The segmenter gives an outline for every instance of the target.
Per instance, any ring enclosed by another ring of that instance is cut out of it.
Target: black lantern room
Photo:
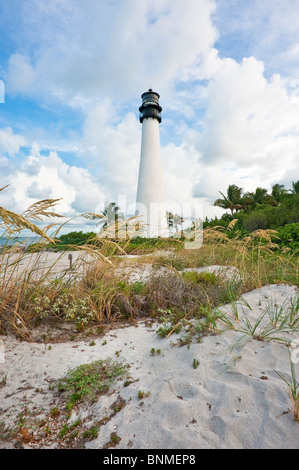
[[[160,124],[161,122],[161,116],[162,108],[159,104],[159,101],[160,95],[152,90],[153,89],[149,89],[149,90],[141,95],[142,100],[143,100],[142,104],[139,109],[140,114],[139,117],[141,123],[142,123],[144,119],[151,118],[157,119]]]

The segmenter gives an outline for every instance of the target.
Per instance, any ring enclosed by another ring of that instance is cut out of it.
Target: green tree
[[[106,203],[103,212],[102,210],[102,215],[105,217],[101,220],[104,222],[101,229],[105,229],[109,226],[116,223],[117,221],[122,220],[124,219],[124,215],[118,210],[120,210],[119,206],[117,206],[115,202],[110,202],[112,203]]]
[[[299,195],[299,180],[295,182],[292,182],[292,191],[291,189],[292,194],[297,195]]]
[[[118,238],[119,234],[122,229],[120,222],[125,221],[125,216],[120,210],[119,206],[114,202],[106,203],[104,209],[101,213],[102,213],[103,217],[99,223],[97,224],[98,236],[102,236],[112,238]]]
[[[277,184],[272,185],[272,190],[271,194],[273,201],[273,205],[279,205],[282,201],[285,196],[286,196],[287,192],[287,191],[283,185],[277,183]]]
[[[255,191],[256,192],[248,192],[244,195],[243,199],[243,203],[244,207],[252,209],[254,209],[263,204],[271,203],[272,199],[267,193],[267,189],[259,187],[257,187]]]
[[[229,209],[231,212],[231,216],[234,217],[235,212],[236,212],[244,207],[244,200],[242,194],[242,188],[239,187],[235,185],[229,185],[227,191],[227,193],[226,197],[222,192],[219,191],[220,193],[223,197],[223,199],[219,198],[214,202],[214,206],[216,206],[220,207],[224,209]]]

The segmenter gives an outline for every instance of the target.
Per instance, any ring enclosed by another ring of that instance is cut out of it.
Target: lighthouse
[[[142,134],[140,160],[136,205],[136,215],[138,215],[141,227],[143,227],[142,236],[150,238],[161,237],[168,237],[169,234],[164,194],[163,179],[160,152],[160,146],[159,125],[161,122],[161,115],[162,109],[159,103],[160,95],[151,89],[141,95],[142,100],[142,104],[139,109],[139,119],[142,126]]]

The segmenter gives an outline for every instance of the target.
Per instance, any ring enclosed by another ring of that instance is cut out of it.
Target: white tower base
[[[142,138],[140,162],[137,196],[136,212],[140,216],[139,220],[141,227],[140,235],[148,238],[161,237],[168,237],[169,233],[166,208],[164,196],[162,168],[161,164],[160,151],[159,123],[156,118],[150,117],[143,120],[142,125]]]

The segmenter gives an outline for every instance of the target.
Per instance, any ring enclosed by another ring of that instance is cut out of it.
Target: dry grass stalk
[[[53,239],[45,232],[36,225],[28,220],[23,216],[2,207],[0,207],[0,218],[2,219],[4,227],[8,232],[11,235],[24,229],[27,229],[46,239],[53,244]],[[10,227],[13,226],[13,229]]]

